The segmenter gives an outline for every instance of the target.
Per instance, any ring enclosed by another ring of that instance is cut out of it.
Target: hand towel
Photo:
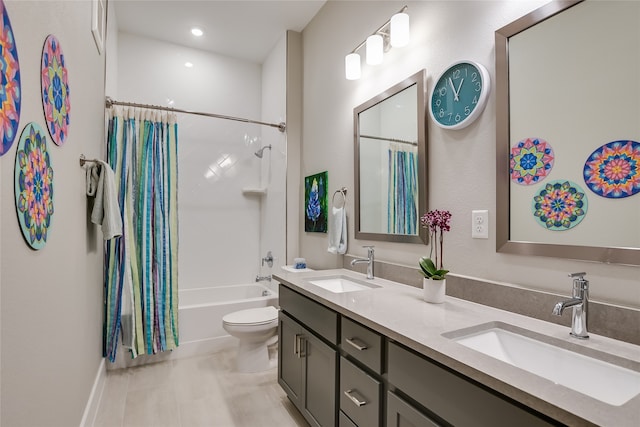
[[[329,217],[329,240],[328,253],[345,254],[347,249],[347,234],[346,211],[345,207],[340,208],[332,207],[332,211]]]
[[[86,174],[87,178],[87,195],[95,197],[94,205],[91,216],[92,223],[102,226],[103,237],[105,241],[122,235],[122,220],[118,200],[115,181],[115,174],[108,164],[103,161],[98,160],[87,166]]]

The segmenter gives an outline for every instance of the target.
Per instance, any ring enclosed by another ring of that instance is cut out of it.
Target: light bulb
[[[382,36],[378,34],[375,34],[368,37],[366,41],[366,60],[367,64],[372,65],[377,65],[382,63],[383,59],[383,40]]]
[[[409,43],[410,39],[410,34],[409,15],[405,13],[398,13],[393,15],[390,21],[390,43],[392,47],[401,47],[405,46]]]
[[[203,31],[200,29],[195,27],[191,29],[192,36],[199,37],[203,35]]]
[[[361,70],[360,55],[356,53],[349,53],[345,58],[345,69],[346,79],[351,80],[358,80],[361,76]]]

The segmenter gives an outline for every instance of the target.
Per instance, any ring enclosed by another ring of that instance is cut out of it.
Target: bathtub
[[[258,283],[179,290],[179,346],[174,352],[177,357],[190,357],[194,355],[210,353],[223,349],[233,347],[238,343],[237,339],[227,334],[222,325],[222,319],[225,315],[239,310],[269,306],[277,306],[278,300],[278,295],[265,286]]]

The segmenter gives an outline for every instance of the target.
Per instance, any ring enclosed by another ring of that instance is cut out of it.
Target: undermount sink
[[[372,283],[362,282],[352,278],[344,276],[332,276],[330,277],[322,277],[309,279],[309,283],[315,286],[317,286],[334,293],[341,293],[368,290],[381,287]]]
[[[586,395],[611,405],[618,406],[622,405],[640,393],[640,363],[619,358],[594,350],[584,348],[562,340],[537,334],[517,327],[499,322],[494,322],[487,324],[443,334],[443,335],[465,346]],[[633,366],[635,370],[626,368],[597,358],[598,356],[613,360],[619,360],[628,366]],[[565,348],[571,346],[578,351],[591,353],[597,357],[593,357]]]

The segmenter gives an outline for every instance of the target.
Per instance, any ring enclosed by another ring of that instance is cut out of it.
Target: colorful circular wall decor
[[[599,196],[607,198],[622,198],[631,196],[640,192],[640,143],[633,141],[618,140],[605,144],[594,151],[588,158],[584,165],[583,174],[585,182],[590,189]]]
[[[8,14],[5,8],[4,2],[0,0],[0,11],[1,15],[0,24],[0,69],[1,73],[0,96],[0,156],[6,153],[12,145],[17,134],[20,114],[21,100],[21,90],[20,73],[17,49]]]
[[[547,229],[555,231],[561,231],[571,229],[580,223],[586,214],[588,205],[586,195],[580,186],[568,180],[550,181],[534,196],[532,206],[532,211],[537,223]]]
[[[527,138],[517,143],[511,148],[510,157],[510,175],[513,182],[523,185],[529,185],[537,183],[543,180],[550,172],[554,163],[554,153],[552,148],[547,141],[539,138]]]
[[[49,133],[53,141],[57,145],[62,145],[65,141],[68,133],[70,105],[68,79],[67,70],[65,66],[65,58],[58,40],[54,35],[49,35],[45,41],[42,56],[41,81],[43,107]]]
[[[47,147],[46,133],[37,123],[31,122],[25,126],[19,141],[16,154],[15,173],[15,195],[17,215],[24,238],[31,247],[37,250],[43,248],[46,242],[52,216],[54,211],[53,200],[53,170],[51,166],[49,153]]]

